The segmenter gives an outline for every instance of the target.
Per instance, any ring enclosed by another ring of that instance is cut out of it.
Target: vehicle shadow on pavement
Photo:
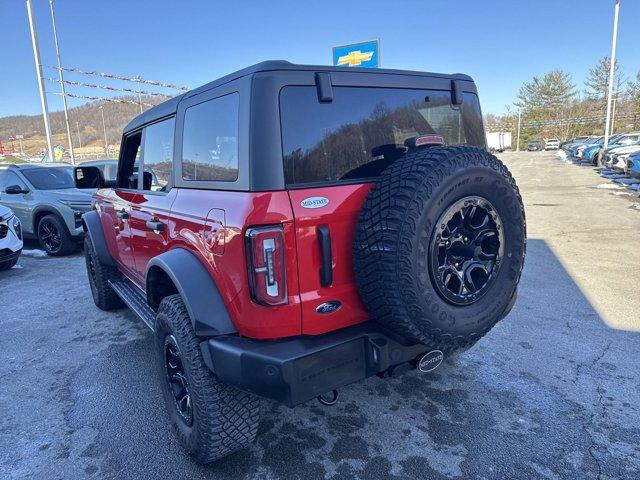
[[[81,470],[90,478],[182,479],[319,478],[403,479],[408,478],[596,478],[602,474],[617,478],[636,478],[640,473],[639,354],[640,334],[609,329],[543,240],[528,241],[528,257],[517,303],[511,314],[469,351],[448,361],[431,374],[409,373],[393,379],[373,379],[341,389],[339,403],[329,408],[314,401],[293,409],[266,401],[259,436],[253,446],[206,468],[193,464],[183,452],[171,430],[162,401],[152,348],[152,337],[129,312],[98,314],[95,320],[85,318],[94,307],[87,302],[70,314],[72,322],[99,322],[100,326],[114,324],[114,334],[57,389],[31,385],[32,393],[63,405],[66,430],[56,432],[59,442],[45,448],[56,455],[45,457],[44,446],[33,445],[30,459],[40,472]],[[75,342],[99,343],[98,337],[74,337]],[[88,295],[88,287],[82,286],[82,295]]]

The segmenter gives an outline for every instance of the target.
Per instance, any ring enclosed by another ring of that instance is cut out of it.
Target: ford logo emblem
[[[420,360],[417,366],[421,372],[429,372],[435,370],[442,362],[444,358],[443,352],[439,350],[434,350],[426,353]]]
[[[341,306],[341,302],[337,301],[333,300],[335,301],[331,301],[323,303],[316,307],[316,312],[320,314],[327,314],[332,313],[338,310]]]
[[[325,206],[329,204],[329,200],[325,197],[317,196],[309,197],[302,200],[299,204],[304,208],[311,209],[320,208]]]

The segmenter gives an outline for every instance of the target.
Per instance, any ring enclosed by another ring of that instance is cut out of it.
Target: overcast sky
[[[513,101],[520,85],[534,76],[558,67],[567,70],[580,88],[589,68],[610,52],[614,0],[552,0],[520,1],[508,0],[337,1],[211,1],[54,0],[64,66],[142,77],[195,87],[232,71],[266,59],[283,59],[298,63],[331,64],[331,46],[379,38],[381,43],[381,60],[384,67],[451,73],[458,72],[469,74],[476,80],[484,113],[502,113]],[[0,115],[40,113],[40,107],[25,2],[16,0],[0,0],[2,63],[0,70]],[[621,0],[618,56],[627,77],[634,77],[640,68],[640,1]],[[55,65],[48,0],[34,0],[43,64]],[[86,95],[104,96],[111,93],[70,86],[68,92]],[[107,81],[69,74],[68,79],[103,84]],[[61,109],[60,97],[49,95],[50,110]],[[55,70],[45,69],[44,77],[55,77]],[[110,82],[113,86],[130,87],[136,85]],[[56,84],[47,82],[47,90],[56,90]],[[84,101],[72,100],[71,106]]]

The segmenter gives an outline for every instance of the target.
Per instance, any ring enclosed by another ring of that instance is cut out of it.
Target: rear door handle
[[[328,286],[332,285],[333,281],[332,252],[330,231],[328,225],[321,225],[317,227],[317,237],[320,245],[321,255],[321,259],[320,280],[321,286]]]
[[[122,211],[117,211],[116,214],[117,217],[122,220],[125,220],[129,218],[129,213],[124,210],[120,210]]]
[[[146,224],[147,228],[151,230],[160,232],[164,230],[164,225],[162,222],[156,221],[147,221]]]

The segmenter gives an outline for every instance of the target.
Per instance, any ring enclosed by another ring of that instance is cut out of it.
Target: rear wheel
[[[56,256],[60,256],[67,255],[75,251],[76,245],[63,221],[56,215],[50,214],[45,216],[38,222],[37,231],[37,236],[41,246],[49,255]]]
[[[200,347],[200,339],[195,336],[188,313],[180,295],[171,295],[163,299],[159,307],[155,325],[155,344],[157,363],[166,405],[175,430],[187,452],[199,463],[210,463],[241,449],[253,442],[257,432],[260,414],[260,398],[239,390],[222,382],[209,370],[204,361]]]
[[[367,197],[358,222],[354,251],[354,264],[358,289],[365,304],[378,321],[401,336],[445,352],[468,348],[491,329],[511,308],[524,261],[526,238],[523,205],[515,182],[505,166],[494,156],[484,150],[463,146],[431,148],[407,154],[385,170]]]

